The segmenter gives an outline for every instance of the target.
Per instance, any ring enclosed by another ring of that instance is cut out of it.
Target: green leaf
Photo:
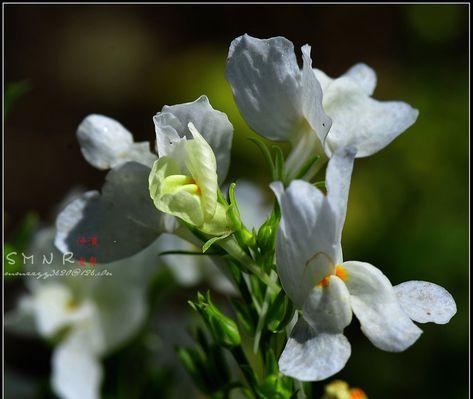
[[[252,142],[257,145],[266,161],[271,171],[272,175],[273,177],[275,173],[275,166],[273,162],[271,154],[266,144],[259,139],[258,138],[250,137],[251,138],[247,138]]]
[[[181,255],[200,256],[205,256],[220,255],[223,253],[206,253],[194,251],[176,250],[167,250],[169,251],[164,251],[159,253],[158,255],[160,256],[173,255]]]
[[[296,174],[295,179],[302,179],[315,163],[320,159],[320,155],[314,155],[313,157],[308,159],[302,166]]]
[[[294,307],[292,303],[288,298],[282,288],[270,306],[268,311],[267,318],[267,326],[270,331],[275,332],[283,331],[282,330],[292,319],[294,311]]]
[[[231,231],[230,233],[222,234],[224,235],[214,237],[205,242],[202,248],[202,252],[205,253],[213,244],[222,240],[226,238],[232,234]]]
[[[318,188],[321,189],[326,189],[326,185],[325,181],[318,181],[320,182],[315,182],[313,185]]]
[[[277,181],[281,181],[284,182],[285,180],[284,163],[284,156],[282,151],[280,147],[276,145],[273,145],[272,148],[275,153],[275,175],[273,175],[273,180]]]

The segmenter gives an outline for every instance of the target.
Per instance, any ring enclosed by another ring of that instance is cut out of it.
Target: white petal
[[[227,60],[226,77],[231,84],[235,101],[242,115],[253,130],[271,140],[293,140],[297,134],[306,124],[310,124],[314,130],[323,127],[316,133],[320,136],[325,136],[329,129],[330,120],[323,112],[321,105],[321,89],[314,73],[308,73],[310,66],[309,47],[304,48],[304,69],[302,73],[299,68],[292,43],[283,37],[276,37],[268,39],[257,39],[245,34],[235,39],[231,44]]]
[[[395,352],[403,351],[413,344],[420,336],[422,332],[411,320],[401,307],[391,284],[385,275],[378,269],[368,263],[352,261],[343,263],[347,273],[346,284],[351,295],[351,302],[353,311],[361,323],[361,329],[375,346],[383,350]]]
[[[348,77],[354,80],[363,90],[367,94],[371,96],[373,93],[376,86],[377,81],[377,77],[375,71],[367,65],[363,63],[358,63],[351,67],[343,76]]]
[[[330,77],[324,72],[316,68],[313,68],[313,71],[322,88],[322,92],[325,93],[328,87],[333,81],[333,80],[335,80]]]
[[[353,166],[356,153],[353,148],[347,147],[338,150],[329,161],[326,172],[326,177],[327,197],[331,207],[336,217],[336,236],[341,238],[341,236],[345,220],[346,213]]]
[[[135,161],[150,166],[157,157],[150,152],[150,147],[148,142],[138,143],[134,143],[132,134],[118,122],[106,116],[93,114],[88,116],[82,121],[77,130],[77,135],[83,155],[89,163],[99,169],[109,169],[128,161]]]
[[[326,286],[316,285],[305,301],[302,309],[304,318],[315,331],[321,333],[323,332],[335,334],[343,332],[343,329],[350,324],[352,317],[352,312],[350,302],[350,295],[344,283],[338,276],[330,276]]]
[[[401,306],[411,319],[417,322],[422,323],[433,322],[437,324],[447,324],[455,314],[457,310],[456,304],[452,296],[447,290],[440,286],[433,283],[422,281],[408,281],[395,286],[394,290]]]
[[[66,286],[57,284],[48,284],[41,287],[42,289],[36,291],[32,299],[33,309],[37,327],[40,334],[46,337],[53,337],[62,328],[71,323],[71,314],[72,312],[69,306],[73,299],[72,293]]]
[[[341,245],[341,237],[346,211],[350,181],[354,158],[354,153],[351,148],[338,150],[329,162],[326,180],[328,195],[326,196],[318,189],[309,183],[298,180],[294,180],[286,191],[281,194],[281,185],[271,185],[278,197],[282,212],[282,216],[279,228],[276,251],[278,272],[284,289],[297,305],[302,306],[305,298],[315,285],[324,277],[333,272],[335,265],[342,262]]]
[[[279,369],[284,374],[302,381],[317,381],[325,379],[337,373],[344,367],[350,356],[351,352],[351,348],[349,342],[343,334],[339,334],[315,333],[301,317],[294,328],[283,352],[279,360]]]
[[[280,203],[282,215],[278,231],[276,250],[277,269],[283,288],[296,305],[301,306],[314,286],[328,274],[332,273],[339,256],[339,243],[334,236],[335,232],[334,214],[329,206],[322,192],[309,183],[295,179],[280,197]]]
[[[406,103],[397,101],[383,102],[370,98],[363,88],[350,78],[342,77],[333,81],[328,87],[324,93],[323,105],[326,112],[332,119],[332,126],[326,141],[326,149],[330,155],[339,148],[350,146],[356,147],[358,158],[372,155],[386,146],[415,122],[419,112]]]
[[[302,47],[303,63],[302,78],[301,103],[304,116],[309,124],[315,132],[321,143],[323,143],[330,129],[332,122],[330,118],[326,115],[322,106],[322,89],[312,69],[312,61],[310,56],[311,46],[306,45]]]
[[[80,304],[76,303],[72,290],[67,286],[63,284],[45,282],[35,288],[30,300],[31,308],[35,318],[38,331],[42,336],[50,338],[54,337],[61,329],[74,325],[90,318],[94,311],[94,305],[89,301],[84,301]]]
[[[169,155],[173,144],[181,141],[186,138],[192,138],[187,126],[191,122],[211,147],[215,155],[217,162],[217,171],[219,178],[219,183],[223,182],[227,174],[230,162],[230,155],[233,133],[233,127],[225,113],[219,111],[214,109],[206,96],[202,96],[193,102],[163,107],[161,112],[153,118],[155,126],[159,156]]]
[[[58,396],[64,399],[100,399],[100,387],[103,376],[103,371],[97,354],[89,349],[87,340],[76,335],[73,335],[57,347],[53,354],[52,361],[52,371],[51,382],[53,389]]]
[[[55,240],[55,244],[59,250],[65,253],[72,252],[77,259],[82,257],[88,260],[91,256],[95,257],[97,262],[104,263],[128,257],[136,253],[151,244],[164,229],[161,213],[155,208],[148,191],[148,177],[150,169],[140,164],[133,162],[129,162],[111,170],[108,174],[101,195],[95,191],[87,192],[80,198],[69,204],[59,215],[56,221],[57,233]],[[97,246],[78,242],[83,237],[88,240],[92,237],[96,237],[98,241]]]

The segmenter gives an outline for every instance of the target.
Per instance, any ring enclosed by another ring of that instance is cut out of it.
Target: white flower
[[[158,264],[158,249],[155,244],[138,254],[125,260],[107,265],[96,265],[92,271],[96,273],[107,270],[113,275],[100,277],[84,276],[60,276],[37,280],[30,278],[26,281],[30,294],[22,299],[15,314],[8,316],[8,327],[19,332],[23,332],[32,326],[44,338],[59,338],[60,340],[53,352],[51,382],[54,392],[62,399],[97,399],[101,397],[100,390],[103,374],[101,359],[124,343],[138,331],[146,317],[147,311],[146,297],[151,275],[155,271]],[[42,272],[50,272],[56,269],[85,270],[78,265],[62,265],[62,256],[53,246],[54,229],[43,229],[36,234],[32,245],[28,252],[34,254],[35,264],[28,264],[29,271]],[[49,265],[40,263],[44,254],[53,253],[53,263]]]
[[[211,105],[207,97],[203,95],[193,102],[169,106],[165,105],[159,113],[153,117],[156,133],[156,144],[159,157],[170,155],[175,147],[175,144],[183,141],[187,139],[192,139],[192,135],[188,128],[188,124],[192,123],[196,129],[210,146],[216,158],[218,179],[219,184],[222,184],[226,177],[230,163],[230,154],[233,135],[233,127],[225,113],[215,110]]]
[[[231,224],[226,215],[227,207],[218,201],[218,183],[216,158],[211,147],[197,130],[193,124],[189,121],[188,128],[192,135],[192,139],[183,138],[169,144],[167,155],[161,156],[154,164],[149,176],[149,191],[156,207],[162,212],[175,216],[196,227],[203,232],[214,235],[219,235],[231,232]]]
[[[56,219],[57,235],[54,243],[63,253],[72,252],[76,258],[89,258],[93,256],[101,263],[111,262],[131,256],[146,248],[157,239],[162,232],[172,232],[177,226],[174,218],[158,211],[149,196],[148,179],[152,164],[158,157],[150,151],[149,143],[134,143],[132,135],[119,123],[107,117],[98,115],[89,115],[79,126],[77,133],[82,152],[87,160],[94,166],[100,169],[111,168],[106,177],[106,181],[101,191],[90,191],[68,204]],[[225,114],[213,109],[205,96],[201,96],[195,102],[165,107],[154,118],[156,132],[158,152],[161,156],[166,154],[175,142],[182,140],[186,135],[187,124],[192,121],[215,152],[219,171],[219,181],[224,179],[228,169],[233,128]],[[100,245],[94,246],[82,245],[78,240],[82,237],[96,236]]]
[[[388,351],[398,352],[406,349],[419,338],[421,331],[412,321],[423,322],[447,323],[456,312],[455,302],[446,290],[432,283],[412,281],[394,287],[379,269],[367,263],[355,261],[342,261],[341,237],[346,211],[349,187],[355,152],[350,149],[341,149],[334,153],[328,164],[326,179],[327,195],[307,182],[296,180],[292,182],[287,190],[283,191],[280,184],[274,183],[273,188],[277,194],[282,211],[282,217],[278,234],[276,254],[278,273],[285,292],[303,312],[293,330],[279,361],[280,370],[285,374],[301,380],[321,380],[329,377],[343,368],[351,353],[350,345],[343,333],[344,328],[349,325],[354,312],[360,322],[362,331],[376,347]]]
[[[403,102],[380,102],[371,98],[376,82],[375,71],[363,64],[357,64],[338,79],[333,80],[317,69],[312,70],[309,45],[302,46],[303,69],[299,68],[292,43],[283,37],[276,37],[268,39],[258,39],[245,35],[234,40],[230,47],[227,63],[226,76],[232,87],[235,100],[242,115],[253,130],[271,140],[291,141],[293,149],[286,163],[286,168],[290,178],[294,178],[299,170],[316,155],[324,156],[324,151],[329,158],[335,150],[349,145],[356,149],[356,156],[361,157],[370,155],[380,150],[415,122],[419,112]],[[316,170],[308,171],[308,177]]]

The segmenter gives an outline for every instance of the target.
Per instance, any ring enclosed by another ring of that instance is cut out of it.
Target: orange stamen
[[[346,281],[348,277],[346,270],[341,266],[339,265],[335,267],[335,272],[334,274],[330,274],[324,277],[317,285],[317,287],[327,287],[329,284],[330,276],[335,275],[341,279],[341,280]]]
[[[354,388],[350,389],[350,399],[367,399],[367,397],[363,390],[362,390],[358,388]]]
[[[336,266],[335,275],[341,279],[341,280],[346,281],[347,277],[348,277],[347,274],[346,270],[341,266]]]

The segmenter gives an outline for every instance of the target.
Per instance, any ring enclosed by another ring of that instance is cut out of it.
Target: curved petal
[[[352,319],[352,312],[350,302],[350,295],[347,288],[342,280],[335,275],[331,275],[323,285],[319,284],[314,288],[305,301],[302,309],[304,318],[311,327],[317,332],[325,332],[334,334],[341,333],[345,327],[349,325]]]
[[[377,77],[375,72],[372,68],[367,65],[363,63],[358,63],[351,67],[343,76],[348,77],[352,79],[362,88],[364,92],[370,96],[372,95],[376,86],[377,82]]]
[[[346,147],[340,149],[333,155],[328,164],[326,172],[326,176],[327,198],[336,220],[335,233],[336,237],[340,241],[345,220],[347,208],[350,184],[354,161],[356,153],[352,147]]]
[[[333,221],[334,215],[327,203],[322,192],[307,182],[296,180],[290,184],[288,189],[279,195],[279,199],[282,215],[277,237],[276,250],[277,269],[283,288],[296,305],[302,306],[307,296],[315,285],[335,268],[338,247],[333,235]]]
[[[325,91],[323,105],[326,112],[332,119],[333,123],[327,138],[325,147],[329,155],[338,149],[349,146],[355,147],[357,151],[357,158],[372,155],[386,146],[415,122],[419,112],[406,103],[398,101],[383,102],[374,100],[351,78],[342,77],[333,81]]]
[[[275,37],[268,39],[257,39],[246,34],[237,38],[231,43],[227,60],[226,77],[232,87],[234,98],[241,113],[251,128],[256,132],[272,140],[287,140],[292,141],[306,124],[310,124],[312,128],[317,129],[317,136],[325,136],[329,129],[329,119],[325,114],[321,106],[321,89],[314,73],[308,73],[311,66],[309,46],[303,49],[304,67],[302,73],[297,63],[293,45],[290,41],[282,37]]]
[[[148,142],[138,143],[134,143],[132,134],[119,123],[113,119],[102,115],[93,114],[88,116],[82,121],[77,130],[77,135],[83,156],[90,164],[99,169],[109,169],[128,161],[135,161],[143,164],[149,166],[156,160],[156,156],[150,152],[150,146]]]
[[[70,336],[62,343],[57,347],[52,356],[52,367],[51,384],[56,394],[60,397],[66,399],[100,399],[100,387],[103,377],[103,370],[100,361],[99,355],[90,345],[90,337],[82,330],[72,331]]]
[[[433,283],[422,281],[408,281],[395,286],[394,290],[401,306],[411,319],[417,322],[422,323],[433,322],[437,324],[447,324],[455,314],[457,310],[456,304],[452,296],[447,290],[440,286]]]
[[[129,162],[113,169],[107,174],[106,181],[101,195],[95,191],[88,192],[68,205],[58,216],[56,223],[57,233],[55,239],[55,246],[64,253],[71,251],[76,259],[84,258],[88,260],[93,256],[98,263],[105,263],[129,257],[143,249],[152,243],[164,229],[162,215],[154,206],[148,192],[148,177],[150,169],[138,163]],[[94,246],[90,239],[95,237],[96,241]]]
[[[361,328],[363,332],[375,346],[383,350],[395,352],[403,351],[413,344],[420,336],[422,332],[411,320],[401,307],[391,284],[387,278],[380,270],[369,264],[362,262],[350,261],[342,264],[347,273],[346,284],[351,296],[351,302],[353,311],[361,323]]]
[[[317,381],[325,379],[339,372],[345,365],[351,354],[351,348],[349,342],[343,334],[316,333],[301,317],[296,324],[288,340],[285,348],[279,360],[279,369],[284,374],[302,381]]]
[[[301,103],[303,114],[311,127],[319,139],[323,144],[332,124],[331,118],[326,115],[322,106],[322,89],[312,69],[312,61],[310,56],[311,48],[308,44],[302,47],[302,54],[303,64],[301,84]]]
[[[304,303],[305,298],[316,284],[327,275],[332,273],[336,264],[342,262],[341,245],[341,237],[346,211],[352,169],[355,155],[351,148],[339,150],[330,160],[327,169],[326,183],[328,192],[327,197],[318,189],[309,183],[295,179],[285,192],[281,192],[281,186],[276,184],[271,185],[277,195],[281,208],[282,216],[279,228],[276,251],[278,272],[284,289],[295,303],[300,306]]]
[[[162,111],[153,118],[156,132],[158,152],[159,156],[169,155],[173,144],[192,137],[187,127],[189,123],[193,123],[195,127],[201,134],[212,149],[215,155],[217,163],[217,171],[220,185],[225,180],[230,163],[230,156],[233,133],[233,127],[225,113],[215,110],[210,104],[207,96],[202,96],[193,102],[163,107]]]
[[[216,159],[212,149],[192,123],[190,121],[189,126],[193,139],[186,142],[186,149],[187,155],[185,164],[199,187],[203,213],[206,221],[212,218],[215,212],[217,205],[218,180],[216,171],[217,167],[216,163]]]

